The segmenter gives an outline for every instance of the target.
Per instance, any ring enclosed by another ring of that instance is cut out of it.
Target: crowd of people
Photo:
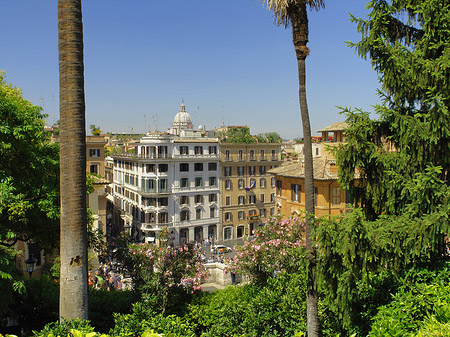
[[[110,261],[106,263],[100,263],[94,275],[89,274],[89,286],[93,288],[100,289],[106,289],[107,291],[116,290],[123,290],[123,271],[121,265]]]

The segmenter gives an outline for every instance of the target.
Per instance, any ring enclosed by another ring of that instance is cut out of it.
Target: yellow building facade
[[[275,179],[267,172],[281,165],[281,143],[265,143],[245,144],[220,142],[220,149],[220,221],[219,240],[235,240],[251,234],[253,230],[264,223],[275,211]]]
[[[325,158],[314,158],[314,188],[315,216],[320,217],[326,215],[339,215],[343,214],[348,210],[347,205],[350,201],[348,193],[340,188],[337,178],[338,169],[334,160]],[[269,171],[275,179],[276,190],[275,193],[276,213],[280,214],[284,217],[289,216],[294,212],[298,210],[305,210],[304,164],[300,162],[285,162],[279,167]]]

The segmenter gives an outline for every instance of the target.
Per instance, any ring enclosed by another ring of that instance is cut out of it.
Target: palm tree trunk
[[[304,143],[305,191],[305,209],[307,213],[306,220],[306,247],[309,263],[307,289],[307,323],[308,337],[316,337],[319,335],[318,312],[318,298],[316,284],[316,264],[313,246],[313,239],[312,234],[314,223],[314,194],[313,171],[313,162],[311,140],[311,132],[308,108],[306,94],[306,70],[305,61],[309,51],[306,45],[308,41],[308,21],[306,3],[301,4],[293,4],[288,7],[288,14],[291,20],[292,26],[293,41],[295,48],[298,65],[299,91],[299,98],[303,132]]]
[[[81,0],[58,0],[58,36],[59,58],[60,88],[60,174],[61,206],[60,229],[60,255],[61,259],[60,282],[60,318],[72,319],[73,318],[88,319],[88,282],[87,259],[87,223],[86,200],[86,166],[84,74]]]

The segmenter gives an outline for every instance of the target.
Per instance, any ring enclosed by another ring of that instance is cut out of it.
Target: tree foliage
[[[374,0],[369,2],[368,7],[371,11],[366,19],[352,18],[362,36],[361,42],[350,44],[362,58],[369,58],[379,77],[381,103],[375,107],[376,119],[371,118],[369,113],[356,109],[343,108],[349,126],[346,131],[347,143],[340,146],[335,154],[340,168],[340,185],[352,194],[358,208],[338,221],[322,219],[317,234],[322,256],[319,266],[330,305],[340,314],[348,328],[357,314],[355,305],[359,300],[358,286],[363,282],[367,287],[371,287],[372,275],[385,271],[387,266],[397,276],[415,265],[433,265],[446,256],[446,238],[449,232],[450,198],[449,180],[450,156],[450,120],[449,116],[450,94],[448,78],[450,74],[450,2],[430,0],[420,1],[416,0],[382,1]],[[355,183],[355,171],[359,179]]]
[[[282,139],[280,135],[275,132],[261,133],[255,136],[250,134],[250,129],[246,126],[233,126],[228,128],[225,130],[217,131],[216,135],[219,139],[220,142],[233,143],[251,144],[260,143],[281,143]]]
[[[129,247],[129,257],[131,260],[131,268],[129,268],[132,274],[134,283],[146,297],[150,305],[161,310],[162,314],[175,311],[179,308],[179,302],[183,303],[182,299],[197,290],[201,289],[201,283],[207,278],[207,273],[202,265],[200,256],[197,251],[195,245],[191,244],[186,244],[178,248],[173,247],[168,245],[169,239],[168,229],[163,229],[160,234],[160,244],[131,244]]]
[[[250,277],[252,281],[258,284],[264,284],[267,280],[278,272],[295,272],[300,268],[305,266],[304,262],[305,252],[305,221],[299,217],[290,217],[282,220],[281,217],[273,217],[267,221],[264,227],[256,229],[253,237],[246,238],[242,247],[236,247],[238,253],[231,259],[227,263],[227,270],[246,275]]]
[[[42,114],[42,108],[35,106],[30,102],[24,99],[21,91],[5,81],[4,74],[0,74],[0,156],[1,160],[0,167],[0,243],[4,245],[10,245],[18,240],[27,241],[32,240],[38,243],[43,247],[54,248],[58,241],[59,211],[59,169],[58,148],[56,144],[51,144],[44,130],[44,120],[46,116]]]

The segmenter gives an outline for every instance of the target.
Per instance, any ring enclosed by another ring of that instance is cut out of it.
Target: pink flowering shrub
[[[249,276],[255,282],[261,284],[278,272],[291,272],[296,271],[304,265],[305,239],[305,222],[303,218],[293,216],[282,220],[278,217],[274,217],[268,220],[265,226],[256,230],[253,238],[247,238],[242,247],[236,247],[237,255],[226,262],[227,266],[226,271],[238,273]]]
[[[208,277],[207,273],[201,262],[200,256],[194,244],[186,244],[181,247],[175,248],[167,244],[168,240],[168,231],[163,230],[160,235],[161,244],[159,246],[154,244],[133,244],[129,245],[129,255],[133,263],[133,267],[135,274],[135,280],[138,284],[140,290],[147,294],[147,299],[157,304],[164,314],[171,299],[178,298],[184,294],[191,294],[196,290],[200,290],[202,282]]]

